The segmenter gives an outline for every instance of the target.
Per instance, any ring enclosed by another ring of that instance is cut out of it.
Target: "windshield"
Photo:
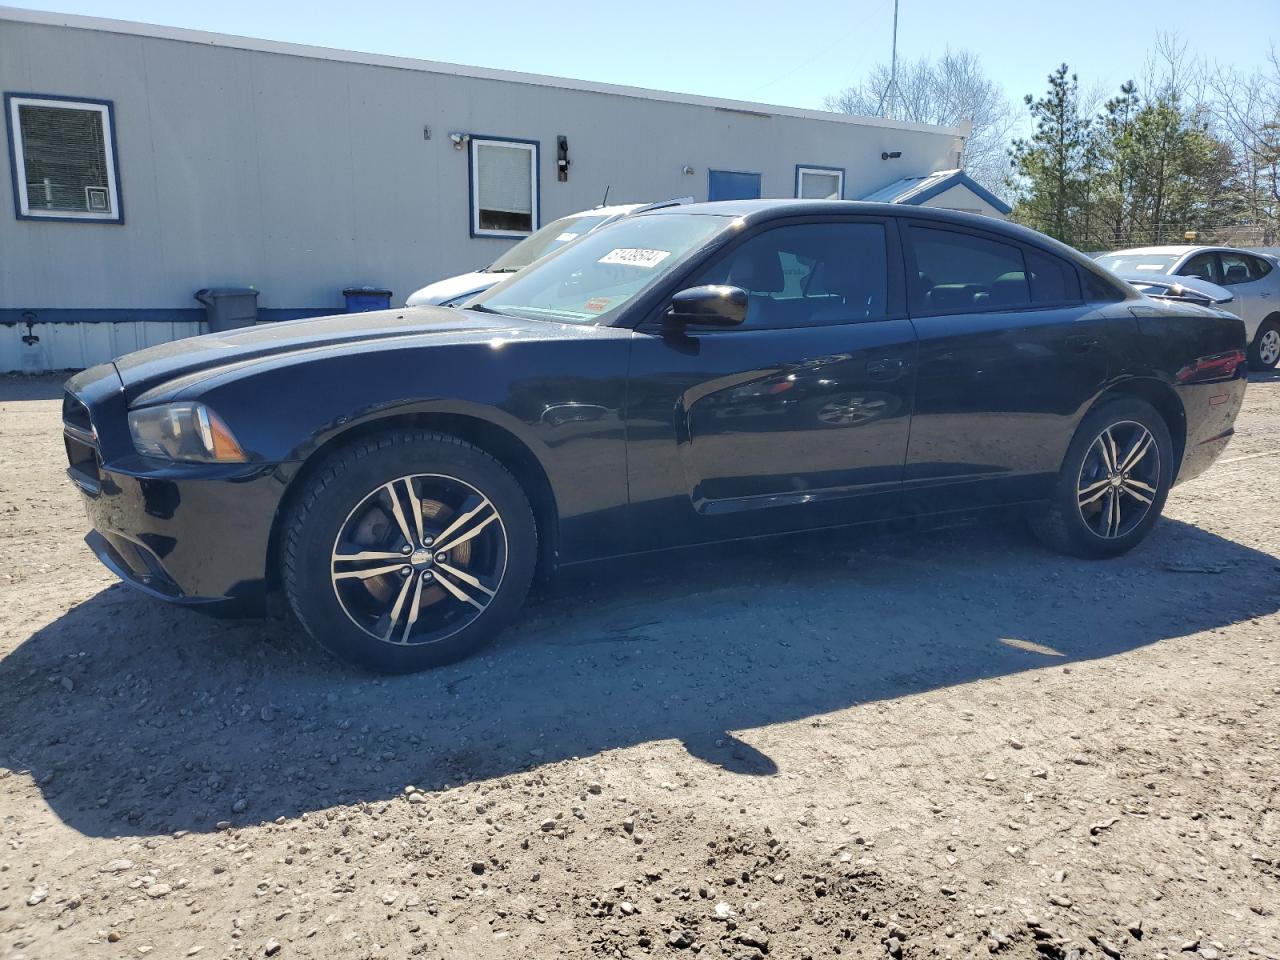
[[[471,302],[483,309],[528,318],[577,323],[599,323],[685,261],[708,239],[726,227],[731,219],[715,215],[662,214],[623,219],[597,230],[526,271],[500,284]]]
[[[518,243],[487,268],[486,272],[507,273],[516,271],[595,228],[611,216],[586,214],[568,216],[552,222]]]
[[[1158,254],[1124,253],[1099,257],[1096,261],[1099,265],[1116,274],[1151,273],[1164,274],[1170,272],[1182,254]]]

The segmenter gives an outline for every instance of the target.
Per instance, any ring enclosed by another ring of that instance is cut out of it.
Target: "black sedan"
[[[1229,442],[1246,384],[1242,321],[1208,306],[1145,298],[1077,253],[1034,232],[993,220],[945,211],[843,202],[744,201],[675,207],[635,216],[592,233],[458,309],[424,307],[305,320],[195,338],[128,355],[69,380],[63,409],[70,476],[83,492],[95,554],[125,581],[160,599],[214,610],[257,611],[280,589],[306,630],[338,656],[383,671],[409,671],[453,660],[476,649],[518,611],[536,571],[642,551],[937,513],[1018,510],[1048,545],[1082,557],[1117,556],[1142,540],[1155,524],[1172,484],[1203,472]]]

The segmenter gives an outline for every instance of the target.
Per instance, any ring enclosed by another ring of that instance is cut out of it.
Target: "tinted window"
[[[1218,282],[1226,286],[1249,282],[1260,277],[1251,269],[1254,258],[1239,254],[1222,252],[1218,255],[1222,273],[1222,279]]]
[[[1025,252],[1025,260],[1029,277],[1032,303],[1045,304],[1078,301],[1080,297],[1079,284],[1075,268],[1054,256],[1029,248]]]
[[[909,230],[910,242],[914,250],[917,273],[915,294],[918,307],[924,312],[939,313],[996,310],[1028,305],[1031,301],[1022,252],[1018,247],[963,233],[914,227]]]
[[[1081,270],[1080,275],[1082,283],[1084,299],[1090,302],[1115,302],[1125,299],[1124,293],[1101,278],[1086,270]]]
[[[1251,267],[1251,273],[1254,277],[1259,279],[1266,276],[1272,270],[1272,264],[1264,259],[1259,257],[1250,257]]]
[[[885,227],[877,223],[826,223],[780,227],[752,237],[717,260],[689,284],[730,284],[746,290],[750,299],[745,328],[782,328],[867,321],[883,318],[887,312],[887,264]]]
[[[1212,253],[1201,253],[1193,257],[1178,271],[1179,275],[1196,277],[1214,283],[1221,283],[1216,255]]]

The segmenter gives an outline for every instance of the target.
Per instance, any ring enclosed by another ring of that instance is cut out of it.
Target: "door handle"
[[[869,361],[867,365],[867,373],[874,379],[892,379],[899,375],[906,366],[906,361],[901,358],[885,358],[877,360]]]

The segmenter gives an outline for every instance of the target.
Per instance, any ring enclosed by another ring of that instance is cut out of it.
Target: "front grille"
[[[95,492],[100,488],[99,455],[96,436],[87,406],[69,392],[64,394],[62,410],[64,425],[64,440],[71,478],[84,489]]]
[[[69,392],[65,392],[62,405],[62,416],[63,422],[85,433],[92,433],[93,429],[88,408],[83,402]]]

